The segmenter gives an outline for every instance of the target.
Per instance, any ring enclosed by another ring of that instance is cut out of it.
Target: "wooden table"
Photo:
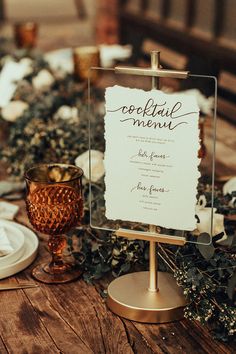
[[[158,325],[136,323],[113,315],[107,308],[104,300],[95,286],[89,285],[81,279],[75,282],[62,285],[47,285],[39,283],[40,287],[21,290],[1,291],[0,296],[0,354],[11,353],[54,354],[58,353],[69,354],[106,353],[111,354],[118,353],[122,354],[137,353],[145,354],[153,353],[194,354],[207,353],[211,354],[232,353],[236,352],[236,345],[225,345],[212,339],[208,332],[196,323],[184,320],[178,322]],[[45,245],[47,240],[40,236],[39,254],[35,262],[25,270],[7,279],[1,280],[1,284],[11,282],[32,282],[31,271],[32,267],[48,255]],[[29,226],[24,207],[23,201],[16,202],[20,207],[20,211],[17,216],[17,221]]]

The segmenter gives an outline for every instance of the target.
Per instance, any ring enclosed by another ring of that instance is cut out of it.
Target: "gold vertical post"
[[[160,51],[151,51],[151,68],[155,70],[159,68],[160,68]],[[152,89],[159,89],[159,77],[154,77],[153,75],[152,80]]]
[[[116,231],[116,235],[129,238],[147,240],[150,242],[149,255],[149,271],[130,273],[117,278],[110,283],[108,289],[107,306],[116,314],[127,319],[145,323],[162,323],[179,320],[183,318],[183,309],[186,305],[186,301],[183,295],[182,290],[177,284],[173,276],[166,272],[157,272],[157,252],[158,242],[162,242],[181,245],[185,244],[185,239],[181,237],[166,235],[160,233],[160,227],[153,225],[149,225],[149,232],[120,229]],[[148,76],[152,78],[152,89],[159,89],[159,77],[164,77],[187,78],[188,72],[168,70],[160,68],[160,51],[151,51],[151,68],[121,67],[115,67],[115,73],[122,74]]]
[[[149,250],[149,286],[148,290],[152,292],[157,292],[158,290],[157,263],[157,259],[156,248],[157,244],[156,241],[150,241]],[[158,51],[152,51],[151,54],[151,68],[155,70],[159,68],[160,66],[160,52]],[[157,77],[152,77],[152,89],[159,89],[159,78]],[[154,233],[156,232],[156,228],[153,224],[149,226],[149,231]]]
[[[157,265],[157,261],[156,248],[157,244],[156,241],[150,241],[149,244],[149,284],[148,291],[155,292],[159,291],[158,290],[158,280]],[[156,228],[154,225],[150,225],[149,227],[149,231],[152,232],[156,232]]]

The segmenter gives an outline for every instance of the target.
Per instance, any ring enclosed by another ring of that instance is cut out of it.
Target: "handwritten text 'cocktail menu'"
[[[105,194],[106,206],[106,217],[113,220],[117,219],[158,225],[163,227],[184,230],[192,230],[196,228],[195,209],[198,179],[200,175],[198,167],[200,161],[198,157],[199,143],[199,130],[198,126],[199,110],[195,97],[179,93],[167,93],[157,90],[147,92],[139,89],[133,89],[117,86],[106,88],[105,140],[106,144],[104,163],[106,172],[105,179],[106,190]]]

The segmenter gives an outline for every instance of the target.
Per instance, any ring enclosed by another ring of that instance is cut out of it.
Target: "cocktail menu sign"
[[[105,167],[105,187],[106,217],[111,220],[118,220],[146,223],[168,228],[183,230],[192,230],[196,228],[195,210],[198,179],[200,177],[198,151],[200,147],[198,122],[199,118],[199,109],[195,97],[181,93],[165,93],[159,90],[146,91],[118,86],[106,88],[105,140],[106,144],[104,161]]]

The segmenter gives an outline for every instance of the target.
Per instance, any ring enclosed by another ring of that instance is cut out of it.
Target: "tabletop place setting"
[[[36,257],[38,248],[38,238],[36,234],[31,230],[29,228],[14,221],[9,220],[5,219],[0,219],[0,278],[3,279],[10,276],[15,274],[24,269],[32,263]]]
[[[231,161],[223,177],[217,154],[218,134],[218,77],[205,70],[189,70],[176,62],[176,67],[165,65],[167,54],[164,47],[151,49],[145,56],[137,55],[135,44],[99,43],[91,42],[45,50],[40,49],[42,24],[32,17],[29,21],[16,21],[12,26],[12,39],[3,43],[0,65],[0,296],[0,352],[24,353],[58,352],[69,353],[140,353],[161,352],[191,353],[197,340],[202,353],[230,353],[236,333],[236,259],[235,255],[236,235],[236,165]],[[84,11],[79,1],[77,12]],[[206,95],[201,87],[208,88],[210,93]]]

